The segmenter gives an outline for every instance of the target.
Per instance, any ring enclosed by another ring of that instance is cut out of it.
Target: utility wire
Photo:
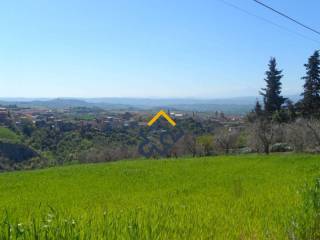
[[[305,35],[292,30],[285,27],[267,19],[263,17],[259,16],[233,4],[227,1],[223,0],[218,0],[226,5],[244,13],[251,16],[275,26],[283,30],[295,35],[303,38],[307,40],[312,41],[318,44],[320,44],[320,41],[309,37]]]
[[[257,0],[252,0],[255,2],[272,11],[284,17],[301,26],[319,35],[320,35],[320,32],[304,24],[297,20],[296,20],[289,16],[269,6],[262,2]]]

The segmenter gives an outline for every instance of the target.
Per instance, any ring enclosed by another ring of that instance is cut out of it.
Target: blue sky
[[[81,0],[15,0],[0,2],[0,97],[178,97],[213,98],[247,96],[255,96],[263,85],[264,72],[271,56],[277,57],[280,69],[284,69],[283,90],[285,94],[299,93],[303,84],[301,77],[304,73],[303,65],[314,50],[320,49],[320,37],[263,8],[250,0],[225,0],[253,14],[278,24],[284,28],[278,27],[231,7],[219,0],[89,0],[85,1]],[[320,1],[316,0],[303,1],[299,0],[264,0],[264,2],[315,28],[320,30]]]

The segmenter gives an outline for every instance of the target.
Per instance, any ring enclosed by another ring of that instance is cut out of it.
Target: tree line
[[[263,98],[263,104],[257,101],[253,110],[248,116],[248,119],[251,124],[251,129],[255,135],[255,139],[260,142],[263,147],[263,151],[268,154],[270,150],[270,145],[279,131],[279,127],[283,129],[284,125],[292,127],[295,125],[299,124],[304,127],[306,132],[309,131],[314,138],[314,140],[320,144],[320,136],[318,128],[318,121],[320,118],[320,62],[319,51],[315,51],[309,58],[307,63],[304,65],[306,69],[306,74],[301,78],[304,82],[300,100],[295,103],[289,99],[282,96],[282,85],[283,71],[278,69],[276,59],[272,57],[268,65],[268,69],[265,73],[266,77],[265,76],[266,87],[260,90],[260,94]]]
[[[283,76],[282,71],[277,69],[277,63],[275,58],[271,58],[268,67],[265,80],[266,84],[265,88],[261,89],[260,94],[263,98],[263,103],[264,107],[262,107],[260,102],[257,100],[254,110],[255,116],[262,116],[266,118],[278,118],[279,121],[287,121],[294,120],[298,117],[311,118],[320,118],[320,62],[319,51],[315,51],[313,55],[308,58],[308,63],[304,65],[306,68],[306,75],[301,78],[305,81],[303,86],[304,90],[301,94],[302,98],[301,100],[294,104],[290,99],[286,98],[281,95],[282,88],[282,84],[281,80]]]

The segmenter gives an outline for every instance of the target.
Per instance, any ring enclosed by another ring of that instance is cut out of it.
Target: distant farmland
[[[320,172],[319,156],[313,155],[288,155],[259,156],[257,155],[201,158],[195,159],[122,161],[113,163],[69,166],[33,171],[6,173],[0,174],[0,208],[1,212],[0,223],[0,239],[317,239],[319,232],[319,205],[320,193],[316,180]]]

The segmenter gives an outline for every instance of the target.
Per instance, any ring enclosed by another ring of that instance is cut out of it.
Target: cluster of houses
[[[43,128],[48,127],[58,129],[62,131],[71,131],[77,129],[90,129],[98,131],[105,131],[124,128],[142,127],[147,126],[147,122],[153,117],[150,113],[142,112],[108,112],[104,111],[100,112],[95,112],[87,109],[86,111],[82,112],[78,109],[71,109],[55,110],[31,108],[21,108],[14,106],[16,107],[10,108],[0,107],[0,124],[4,125],[13,124],[17,127],[23,127],[24,124],[31,124],[37,128]],[[243,119],[236,116],[229,117],[221,116],[221,114],[217,114],[209,117],[210,121],[214,121],[231,129],[236,129],[242,126],[242,121]],[[168,111],[168,114],[174,119],[181,119],[189,117],[192,117],[201,121],[195,113],[191,114],[176,112],[172,112]],[[83,115],[89,115],[89,118],[82,118]]]
[[[1,107],[0,108],[0,123],[5,124],[9,123],[7,122],[10,121],[10,117],[9,110],[7,108]]]
[[[15,106],[11,108],[0,107],[0,124],[8,125],[8,123],[13,124],[17,127],[21,127],[26,124],[31,124],[38,128],[50,127],[51,128],[57,128],[63,131],[68,131],[80,128],[90,128],[99,131],[103,131],[115,129],[147,126],[147,122],[153,117],[149,114],[140,112],[120,112],[116,113],[106,112],[101,112],[97,113],[93,111],[91,112],[84,112],[82,113],[77,109],[52,110],[48,109],[26,108],[20,108]],[[175,119],[185,116],[181,113],[173,112],[169,115]],[[89,115],[93,116],[89,118],[82,118],[81,115]]]

